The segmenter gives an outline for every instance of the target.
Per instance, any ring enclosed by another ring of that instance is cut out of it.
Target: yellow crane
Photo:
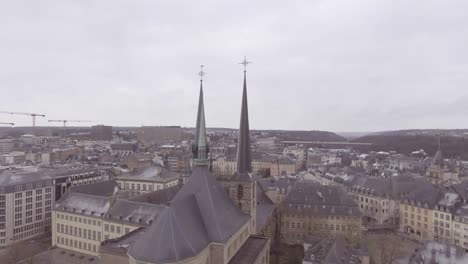
[[[45,117],[45,115],[43,114],[32,113],[20,112],[14,112],[4,111],[0,111],[0,113],[4,114],[19,115],[27,115],[32,117],[32,126],[35,127],[36,125],[36,117]]]
[[[15,124],[14,123],[4,122],[0,122],[0,125],[9,125],[13,127]]]

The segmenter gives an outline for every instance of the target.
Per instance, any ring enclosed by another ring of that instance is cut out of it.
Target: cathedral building
[[[244,86],[241,116],[241,131],[239,139],[238,162],[237,171],[230,182],[224,185],[217,181],[210,171],[208,159],[209,148],[207,143],[203,94],[203,80],[200,81],[200,93],[196,129],[195,142],[193,146],[194,161],[191,177],[172,200],[167,208],[163,210],[151,226],[142,231],[137,232],[135,240],[127,251],[128,263],[133,264],[183,263],[198,264],[254,264],[269,263],[269,247],[270,242],[268,238],[254,235],[256,226],[256,185],[251,176],[250,150],[245,73],[244,69]],[[101,259],[104,263],[114,257],[107,254]],[[130,234],[123,239],[129,239]],[[230,189],[228,194],[225,188]]]

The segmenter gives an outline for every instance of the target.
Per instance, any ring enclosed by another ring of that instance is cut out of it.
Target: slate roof
[[[52,180],[54,179],[72,175],[77,174],[94,172],[99,170],[92,168],[85,168],[81,169],[43,169],[36,172],[16,173],[9,170],[4,170],[0,172],[0,186],[4,186],[15,185],[19,184],[36,182],[48,180]]]
[[[322,263],[325,264],[360,264],[361,262],[358,251],[352,248],[349,244],[347,244],[343,236],[339,235],[336,238],[330,249],[328,254],[325,258]]]
[[[167,205],[175,196],[182,187],[182,185],[177,185],[167,188],[166,188],[151,192],[136,196],[129,199],[128,200],[137,202],[141,202],[155,204]]]
[[[212,242],[224,243],[249,220],[249,216],[240,211],[223,188],[209,171],[207,166],[195,166],[191,176],[188,181],[177,194],[170,204],[169,208],[165,210],[157,220],[140,239],[131,247],[129,254],[136,259],[156,263],[175,262],[196,255]]]
[[[82,193],[67,192],[56,204],[55,210],[56,210],[90,216],[100,217],[110,219],[117,221],[122,221],[144,226],[150,225],[159,215],[165,208],[166,206],[143,203],[129,201],[121,199],[115,199],[112,197],[100,196]]]
[[[362,214],[357,205],[347,194],[347,193],[337,186],[327,186],[312,182],[304,182],[294,186],[281,205],[283,212],[297,214],[320,215],[338,215],[361,216]]]
[[[70,192],[87,194],[99,196],[110,197],[114,196],[119,190],[119,187],[115,180],[109,180],[111,181],[106,181],[89,184],[76,186],[71,187],[68,191]]]
[[[161,166],[147,166],[149,167],[138,168],[134,169],[131,173],[125,173],[117,177],[118,179],[135,180],[139,180],[157,182],[166,182],[173,181],[181,177],[179,173],[171,171]]]
[[[422,204],[427,204],[429,208],[433,208],[437,203],[442,194],[442,191],[438,188],[435,187],[431,185],[424,185],[420,186],[416,186],[416,189],[415,189],[407,195],[407,199],[410,201],[418,202]]]
[[[267,223],[268,219],[271,217],[274,212],[275,208],[275,205],[267,195],[266,196],[263,189],[257,182],[256,187],[256,191],[257,195],[256,196],[257,200],[256,219],[257,230],[261,230]]]
[[[136,229],[131,232],[126,234],[123,236],[114,239],[104,240],[99,248],[100,252],[104,252],[113,254],[117,254],[121,256],[126,256],[129,247],[143,235],[147,228],[143,227],[139,227],[141,228]]]
[[[67,212],[78,213],[84,215],[95,216],[100,217],[105,215],[111,206],[112,198],[108,197],[100,196],[78,193],[73,193],[67,192],[56,205],[55,209]]]
[[[258,259],[260,254],[267,244],[268,240],[266,237],[254,236],[250,236],[228,263],[229,264],[247,264],[254,263]]]
[[[150,225],[162,212],[166,208],[165,206],[145,203],[136,202],[118,199],[109,209],[105,217],[111,219],[118,221],[124,221],[141,225]]]

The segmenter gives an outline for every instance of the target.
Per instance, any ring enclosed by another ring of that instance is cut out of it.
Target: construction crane
[[[12,123],[4,122],[0,122],[0,125],[11,125],[12,127],[16,124]]]
[[[32,113],[18,112],[12,112],[4,111],[0,111],[0,113],[6,114],[17,115],[27,115],[32,117],[32,126],[35,127],[36,123],[36,118],[37,116],[41,117],[45,117],[45,115],[43,114]]]
[[[67,123],[72,122],[95,122],[97,121],[89,120],[48,120],[48,122],[59,122],[63,123],[63,127],[66,127]]]

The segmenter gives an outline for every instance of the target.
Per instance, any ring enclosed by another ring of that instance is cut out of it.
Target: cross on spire
[[[207,74],[203,71],[204,65],[200,65],[200,69],[201,69],[199,73],[198,74],[200,77],[200,81],[203,81],[203,76]]]
[[[244,60],[243,61],[238,64],[240,64],[244,66],[244,72],[246,72],[246,68],[248,64],[253,63],[248,61],[247,62],[246,56],[244,56]]]

